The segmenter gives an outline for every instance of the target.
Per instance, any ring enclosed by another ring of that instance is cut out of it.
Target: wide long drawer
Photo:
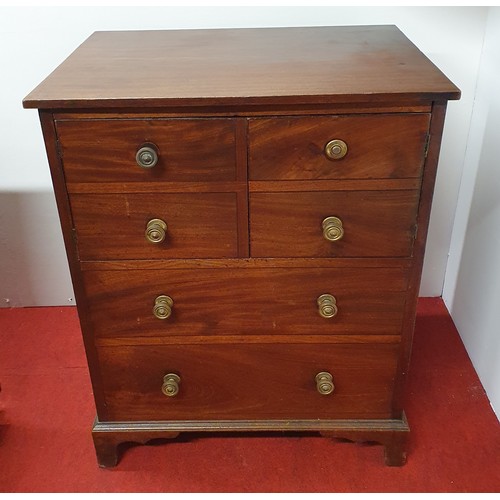
[[[80,260],[147,259],[176,258],[229,258],[238,256],[238,227],[237,194],[231,193],[140,193],[70,194],[70,199],[77,239]]]
[[[400,335],[408,276],[408,269],[395,268],[330,268],[226,269],[94,271],[84,271],[83,278],[88,304],[88,312],[96,337],[146,337],[251,335]]]
[[[106,410],[106,419],[115,421],[136,420],[274,419],[389,418],[399,345],[395,344],[335,345],[323,344],[296,345],[228,344],[222,345],[132,346],[100,347],[98,352]]]

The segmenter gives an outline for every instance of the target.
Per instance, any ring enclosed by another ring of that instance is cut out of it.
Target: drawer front
[[[108,419],[112,421],[143,420],[266,419],[390,418],[391,395],[396,371],[398,344],[341,345],[315,344],[301,345],[237,344],[233,345],[134,346],[100,347],[98,351]],[[330,394],[319,394],[315,377],[320,372],[331,373],[334,389]],[[163,395],[162,387],[173,392],[178,389],[176,396]],[[168,376],[164,387],[164,377],[169,374],[177,375],[181,381],[174,381]]]
[[[118,119],[110,120],[56,121],[58,137],[62,154],[66,181],[71,183],[155,181],[230,181],[236,179],[235,155],[235,132],[234,121],[230,119],[190,120],[141,119],[131,120]],[[158,163],[152,168],[142,168],[137,164],[136,155],[143,145],[152,143],[157,147]]]
[[[135,259],[237,257],[237,202],[235,193],[129,194],[111,194],[71,194],[70,201],[77,238],[80,260]],[[164,221],[166,227],[158,231],[154,226],[156,220]],[[163,241],[155,242],[162,237],[165,233]],[[153,241],[148,240],[146,232]]]
[[[355,115],[253,119],[249,121],[249,179],[254,180],[338,179],[409,178],[421,176],[426,138],[430,120],[430,114],[411,114],[381,115]],[[331,140],[342,140],[347,146],[347,153],[342,159],[329,159],[325,153],[325,147]]]
[[[243,335],[399,335],[402,324],[405,295],[408,279],[407,270],[400,268],[363,268],[341,269],[295,268],[291,269],[222,269],[123,271],[87,271],[83,273],[85,290],[88,298],[88,313],[97,337],[147,337]],[[160,319],[155,316],[156,298],[168,295],[173,301],[168,319]],[[327,293],[335,298],[336,315],[326,318],[320,315],[332,307],[328,302],[319,304],[317,299]]]
[[[399,191],[343,191],[321,192],[267,193],[250,193],[250,222],[251,256],[256,257],[406,257],[411,255],[415,229],[419,192],[415,190]],[[334,216],[340,221],[327,221],[323,224],[324,219]],[[333,241],[325,238],[339,237],[340,231],[344,232],[340,239]],[[329,232],[331,226],[338,231]]]

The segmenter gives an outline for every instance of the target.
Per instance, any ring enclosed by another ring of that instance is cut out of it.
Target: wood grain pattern
[[[250,193],[250,219],[251,257],[402,257],[411,256],[419,195],[419,191],[330,191],[332,192]],[[330,216],[336,216],[343,221],[344,235],[342,239],[334,242],[324,239],[321,224],[324,218]]]
[[[238,253],[239,257],[249,257],[249,226],[248,203],[248,168],[247,145],[247,120],[243,118],[236,120],[235,139],[237,174],[237,178],[238,182],[244,184],[244,189],[237,190],[238,235]]]
[[[338,179],[363,179],[420,177],[423,163],[423,153],[429,124],[430,114],[359,115],[300,117],[253,119],[249,121],[249,178],[253,180]],[[344,140],[348,147],[347,155],[339,160],[329,160],[324,153],[325,144],[334,139]]]
[[[25,107],[46,108],[40,115],[90,369],[98,416],[93,433],[100,465],[116,465],[118,444],[127,440],[143,442],[154,437],[174,437],[180,432],[195,430],[316,430],[327,436],[383,442],[388,465],[403,465],[409,429],[403,411],[404,385],[409,363],[417,297],[447,99],[459,99],[460,91],[394,26],[111,32],[96,32],[22,102]],[[144,142],[154,142],[160,150],[160,164],[148,171],[136,166],[135,153]],[[154,217],[168,222],[168,240],[160,246],[145,242],[145,223]],[[332,215],[342,218],[345,234],[339,242],[327,242],[322,235],[321,220]],[[153,317],[154,298],[164,293],[174,298],[173,315],[165,321]],[[339,312],[331,320],[320,317],[316,300],[323,292],[335,295]],[[348,142],[346,158],[332,162],[323,155],[324,145],[334,137]],[[332,372],[336,391],[327,397],[317,393],[313,376],[320,371]],[[171,371],[181,376],[180,395],[169,399],[161,393],[162,377]]]
[[[121,337],[100,337],[95,340],[95,346],[139,346],[170,345],[202,345],[225,344],[313,344],[317,343],[328,344],[365,344],[369,343],[378,344],[398,344],[402,341],[398,335],[393,335],[365,334],[357,335],[350,333],[348,334],[322,335],[311,335],[307,334],[295,335],[281,335],[277,334],[269,335],[177,335],[171,335],[160,337],[137,337],[133,336]]]
[[[233,120],[227,119],[197,120],[124,120],[107,120],[65,121],[56,122],[58,138],[67,182],[98,182],[203,181],[227,181],[236,180],[235,136],[235,124]],[[152,168],[142,168],[136,164],[135,156],[138,149],[145,143],[154,143],[159,151],[159,159],[157,165]]]
[[[224,259],[180,259],[158,260],[137,260],[103,261],[80,261],[80,269],[84,271],[118,270],[122,271],[133,270],[154,270],[187,269],[195,270],[210,269],[229,269],[240,268],[245,269],[266,268],[321,268],[330,269],[353,268],[379,268],[389,267],[407,269],[412,266],[412,258],[341,258],[246,258]]]
[[[447,104],[446,102],[436,102],[433,107],[429,152],[425,164],[418,215],[418,230],[415,241],[415,253],[411,270],[404,315],[404,321],[402,329],[402,342],[398,367],[398,375],[395,383],[393,405],[393,415],[398,416],[403,411],[405,383],[409,372],[418,297],[425,252],[425,246],[427,238],[432,202],[432,197],[434,189]]]
[[[247,193],[247,183],[243,181],[234,181],[220,182],[216,181],[202,182],[193,181],[181,182],[167,182],[154,180],[143,182],[111,182],[67,183],[66,186],[69,193],[85,194],[86,193],[102,194],[119,193],[225,193],[230,192]]]
[[[266,104],[310,104],[376,102],[406,102],[414,100],[457,99],[461,92],[394,26],[343,26],[337,27],[240,29],[160,31],[97,32],[92,35],[23,101],[25,107],[44,107],[65,109],[133,107]]]
[[[381,443],[385,448],[385,464],[391,466],[402,466],[406,461],[406,450],[410,430],[404,413],[400,419],[302,419],[298,420],[284,419],[206,420],[185,420],[120,422],[102,422],[96,419],[92,431],[98,460],[100,467],[113,467],[119,462],[119,444],[127,442],[146,443],[151,440],[160,438],[173,439],[181,432],[251,432],[274,431],[301,432],[318,432],[325,437],[344,439],[357,442]]]
[[[388,418],[397,357],[397,345],[319,345],[302,346],[244,345],[145,347],[99,347],[99,355],[103,369],[103,381],[109,420],[117,421],[186,419],[193,420],[214,419],[289,418]],[[329,395],[321,395],[316,391],[315,374],[328,370],[334,377],[335,391]],[[177,373],[181,378],[179,395],[168,398],[161,393],[163,376],[168,373]]]
[[[377,191],[400,190],[407,190],[420,189],[421,182],[420,178],[388,179],[365,179],[361,180],[357,179],[309,180],[282,180],[248,181],[248,192],[265,192],[269,193],[273,192],[336,191]],[[80,192],[85,192],[91,189],[89,185],[82,185],[80,184],[78,188]]]
[[[289,104],[241,105],[237,107],[227,106],[192,106],[188,107],[176,106],[161,107],[123,108],[117,109],[102,107],[95,109],[83,109],[59,110],[54,113],[54,119],[58,121],[65,120],[113,119],[120,118],[144,119],[159,118],[189,118],[238,117],[308,115],[357,114],[376,113],[430,113],[432,109],[432,102],[423,99],[397,103],[390,102],[356,103],[312,104],[308,105],[300,104]]]
[[[97,410],[103,412],[105,407],[100,376],[100,367],[90,321],[90,317],[87,312],[87,300],[80,271],[78,257],[78,251],[74,237],[71,209],[64,178],[63,170],[57,148],[56,132],[53,117],[50,112],[40,110],[39,115],[50,171],[67,258],[75,296],[78,306],[78,316],[82,331],[85,351],[90,372],[93,395]]]
[[[407,179],[379,179],[359,180],[347,179],[325,180],[319,182],[315,180],[273,181],[251,181],[247,182],[241,181],[215,182],[165,182],[161,181],[147,182],[110,182],[88,183],[67,183],[66,186],[69,193],[154,193],[168,192],[170,193],[225,192],[271,192],[324,191],[361,191],[372,190],[376,191],[420,189],[421,178],[409,178]]]
[[[407,283],[407,270],[395,268],[363,269],[284,269],[237,269],[146,271],[109,271],[84,273],[85,290],[90,304],[90,313],[96,337],[119,336],[155,337],[206,335],[212,337],[220,335],[316,335],[352,334],[357,335],[399,335]],[[326,319],[319,315],[316,300],[323,292],[336,296],[339,312],[334,318]],[[169,295],[174,301],[173,315],[166,320],[159,320],[151,313],[157,295]]]
[[[178,258],[238,257],[238,207],[235,193],[165,194],[125,194],[72,194],[70,198],[77,238],[79,255],[82,260]],[[148,221],[155,218],[162,219],[167,225],[167,235],[163,243],[153,244],[146,240],[145,232]]]

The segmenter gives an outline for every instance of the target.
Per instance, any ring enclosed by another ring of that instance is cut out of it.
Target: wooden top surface
[[[313,104],[356,102],[398,102],[458,99],[461,92],[394,26],[348,26],[344,27],[235,29],[200,30],[95,32],[52,73],[23,100],[25,108],[96,108],[221,105]]]

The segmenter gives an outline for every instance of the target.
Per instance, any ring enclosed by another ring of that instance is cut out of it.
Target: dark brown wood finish
[[[66,179],[68,183],[91,182],[132,182],[173,181],[177,182],[210,181],[236,181],[235,134],[235,121],[227,119],[195,120],[131,119],[127,120],[114,119],[86,120],[87,121],[60,120],[56,122],[56,126]],[[158,148],[158,162],[153,168],[141,168],[136,161],[136,152],[146,143],[153,143]]]
[[[279,346],[254,344],[250,345],[213,345],[208,352],[206,346],[143,346],[99,347],[99,356],[103,370],[103,381],[107,407],[111,420],[203,420],[261,418],[273,419],[278,418],[300,419],[307,418],[389,418],[391,413],[391,396],[397,362],[398,346],[393,344],[371,345],[295,345]],[[323,370],[332,373],[335,390],[327,395],[319,394],[314,377]],[[180,376],[179,394],[168,398],[161,391],[164,375],[174,373]]]
[[[404,464],[409,430],[403,410],[404,383],[408,370],[416,306],[446,101],[459,98],[460,91],[393,26],[338,27],[95,33],[23,101],[25,107],[39,107],[41,120],[90,369],[98,417],[92,432],[100,466],[116,465],[118,444],[126,441],[145,442],[156,437],[174,438],[179,432],[212,431],[314,430],[325,436],[383,443],[388,466]],[[146,241],[144,233],[148,219],[163,218],[168,225],[166,242],[157,246]],[[159,151],[159,163],[149,170],[138,167],[134,154],[143,143],[154,143]],[[320,221],[332,215],[342,218],[345,233],[339,242],[324,240]],[[154,299],[165,293],[174,298],[173,315],[164,321],[153,316]],[[316,298],[324,292],[335,296],[339,314],[329,319],[320,317]],[[343,139],[349,147],[342,160],[327,160],[323,149],[330,139]],[[331,371],[336,390],[327,396],[318,393],[313,377],[320,371]],[[160,392],[164,374],[181,375],[180,394],[169,399]]]
[[[119,457],[119,445],[125,443],[138,443],[145,444],[154,439],[173,439],[181,432],[244,432],[281,431],[285,429],[289,432],[308,432],[315,431],[326,437],[346,439],[351,441],[377,443],[383,444],[385,448],[385,460],[387,465],[396,466],[403,466],[406,461],[406,447],[409,435],[409,427],[404,413],[401,419],[371,419],[351,420],[343,419],[281,420],[277,419],[267,420],[200,420],[125,422],[101,422],[96,418],[92,431],[98,462],[101,467],[112,467],[117,465]]]
[[[426,114],[401,114],[343,115],[319,117],[299,117],[252,119],[249,123],[249,150],[250,166],[249,179],[254,180],[358,179],[420,177],[430,116]],[[347,155],[343,159],[329,160],[325,154],[325,145],[332,139],[340,139],[348,145]]]
[[[70,198],[80,257],[83,260],[102,260],[168,258],[233,258],[238,256],[238,212],[237,197],[235,193],[180,193],[124,194],[72,194]],[[166,237],[162,243],[149,243],[145,236],[147,222],[153,219],[161,219],[167,224]]]
[[[270,335],[266,333],[262,335],[222,335],[218,336],[202,335],[178,335],[139,337],[135,336],[101,337],[95,340],[96,346],[122,346],[185,345],[203,345],[207,346],[215,344],[326,344],[364,344],[368,343],[377,344],[400,344],[400,336],[394,335],[363,334],[359,335],[352,334],[318,335],[303,334],[299,335],[284,335],[276,334]]]
[[[415,228],[419,191],[334,191],[279,193],[250,193],[250,233],[252,257],[406,257],[411,255]],[[328,241],[323,236],[322,221],[329,216],[339,217],[343,223],[344,235],[339,241]]]
[[[109,182],[93,183],[67,183],[67,188],[69,193],[161,193],[189,193],[212,192],[216,193],[235,192],[247,194],[247,192],[291,192],[314,191],[360,191],[405,190],[420,189],[421,179],[417,178],[407,179],[382,179],[360,180],[345,179],[314,181],[310,180],[304,181],[297,180],[293,181],[249,181],[248,183],[240,181],[234,182],[142,182],[120,183]]]
[[[238,119],[236,122],[236,152],[237,174],[237,179],[242,188],[237,190],[237,199],[238,229],[237,233],[238,239],[238,257],[249,257],[249,225],[248,202],[248,166],[247,143],[247,119]]]
[[[71,210],[65,183],[63,170],[57,146],[57,138],[52,113],[40,110],[39,115],[46,151],[62,232],[70,272],[75,296],[78,306],[77,310],[82,331],[85,350],[91,376],[91,381],[96,408],[102,419],[106,417],[101,381],[101,371],[96,349],[89,315],[87,311],[87,301],[79,266],[78,252],[74,235]]]
[[[416,310],[420,284],[431,209],[441,143],[447,104],[443,102],[436,102],[433,107],[430,134],[429,152],[425,163],[417,223],[418,230],[416,234],[414,256],[411,272],[405,308],[405,318],[402,330],[402,338],[398,371],[398,376],[395,387],[393,406],[393,414],[397,418],[403,413],[405,381],[408,375],[416,315]]]
[[[327,270],[319,268],[295,269],[282,268],[258,269],[239,269],[144,271],[119,271],[85,272],[84,280],[95,337],[117,336],[158,337],[204,335],[214,338],[221,335],[395,335],[400,335],[408,271],[400,268],[352,269],[347,268]],[[331,293],[337,300],[338,312],[335,317],[327,319],[319,316],[317,298],[324,293]],[[169,295],[174,301],[172,316],[165,320],[159,320],[153,314],[154,299],[160,295]]]
[[[203,269],[233,269],[237,268],[248,269],[271,268],[313,268],[334,269],[357,268],[374,268],[395,267],[405,269],[411,268],[412,261],[410,258],[397,258],[384,257],[380,258],[263,258],[214,259],[187,259],[153,260],[83,261],[79,264],[82,271],[120,270],[134,270]]]
[[[230,105],[177,107],[173,106],[151,107],[145,106],[139,109],[123,107],[117,110],[113,108],[101,107],[97,109],[74,109],[68,110],[60,109],[54,112],[54,119],[58,121],[63,120],[90,120],[107,118],[112,119],[146,119],[159,118],[163,119],[172,118],[187,118],[240,117],[289,116],[312,115],[316,116],[327,115],[379,113],[431,113],[433,104],[426,99],[419,99],[400,103],[388,102],[336,103],[332,104],[326,103],[309,105],[292,103],[283,105],[270,103],[262,105],[242,104],[235,107]]]
[[[196,30],[167,31],[96,32],[23,101],[25,107],[80,109],[130,107],[239,105],[244,104],[313,104],[374,102],[407,103],[413,100],[458,99],[460,92],[395,26],[343,26],[339,27]]]

